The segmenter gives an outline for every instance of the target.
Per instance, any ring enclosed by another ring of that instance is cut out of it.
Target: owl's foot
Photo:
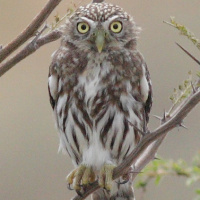
[[[73,170],[67,177],[68,178],[66,178],[69,185],[73,185],[73,187],[76,191],[80,191],[81,190],[81,186],[85,186],[89,184],[94,182],[95,180],[95,174],[92,168],[93,167],[91,167],[84,165],[80,165],[77,169]]]
[[[111,164],[104,164],[100,171],[99,180],[98,180],[100,187],[101,187],[107,190],[108,191],[110,191],[112,187],[113,175],[113,171],[116,166]]]

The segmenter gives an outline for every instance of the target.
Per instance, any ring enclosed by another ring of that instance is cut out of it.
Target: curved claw
[[[68,175],[66,179],[67,179],[68,185],[70,190],[72,190],[70,186],[73,185],[73,189],[76,190],[77,193],[80,197],[81,195],[80,191],[84,191],[87,185],[95,181],[95,174],[92,168],[92,167],[82,164],[79,166]]]
[[[67,184],[67,188],[72,191],[75,189],[71,188],[71,184]]]
[[[119,181],[115,181],[117,184],[121,185],[125,184],[129,182],[129,180],[126,180],[121,182]]]
[[[94,184],[96,181],[89,183],[90,186]]]

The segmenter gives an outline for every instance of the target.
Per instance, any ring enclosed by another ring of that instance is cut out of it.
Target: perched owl
[[[50,101],[53,109],[60,138],[60,149],[69,154],[76,168],[68,175],[67,180],[79,194],[84,186],[97,180],[102,189],[93,194],[93,199],[98,200],[112,199],[113,200],[134,200],[131,175],[128,176],[128,180],[123,185],[112,180],[113,169],[122,162],[131,152],[142,137],[142,132],[146,132],[152,101],[152,94],[151,83],[149,73],[143,57],[137,49],[137,35],[140,29],[136,25],[131,16],[125,12],[118,6],[101,2],[103,3],[93,3],[79,7],[76,11],[69,19],[64,26],[61,44],[58,50],[53,54],[49,72],[49,80],[48,78]],[[120,178],[121,183],[124,178]]]

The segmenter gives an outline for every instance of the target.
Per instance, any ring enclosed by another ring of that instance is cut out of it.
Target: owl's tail
[[[114,183],[113,192],[112,190],[110,195],[103,189],[102,188],[93,193],[92,198],[92,200],[135,200],[134,195],[134,191],[132,185],[133,184],[132,181],[127,182],[129,183],[124,184]]]

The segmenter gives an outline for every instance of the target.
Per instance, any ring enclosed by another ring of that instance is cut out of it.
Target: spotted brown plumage
[[[117,185],[117,191],[114,183],[112,186],[112,172],[115,166],[121,163],[130,153],[135,147],[143,135],[141,133],[147,131],[147,125],[152,102],[152,91],[150,77],[147,66],[142,55],[137,49],[137,36],[140,29],[136,25],[131,16],[124,12],[122,8],[111,4],[103,3],[94,3],[86,6],[81,6],[70,18],[65,24],[61,44],[58,50],[53,54],[49,72],[49,87],[50,101],[53,109],[60,138],[60,149],[69,154],[76,168],[68,177],[68,183],[73,185],[78,192],[82,191],[80,185],[87,184],[94,179],[94,174],[99,177],[99,183],[104,189],[112,191],[108,193],[102,189],[98,191],[93,195],[93,199],[97,200],[110,199],[130,200],[134,199],[131,176],[126,184],[122,185]]]

